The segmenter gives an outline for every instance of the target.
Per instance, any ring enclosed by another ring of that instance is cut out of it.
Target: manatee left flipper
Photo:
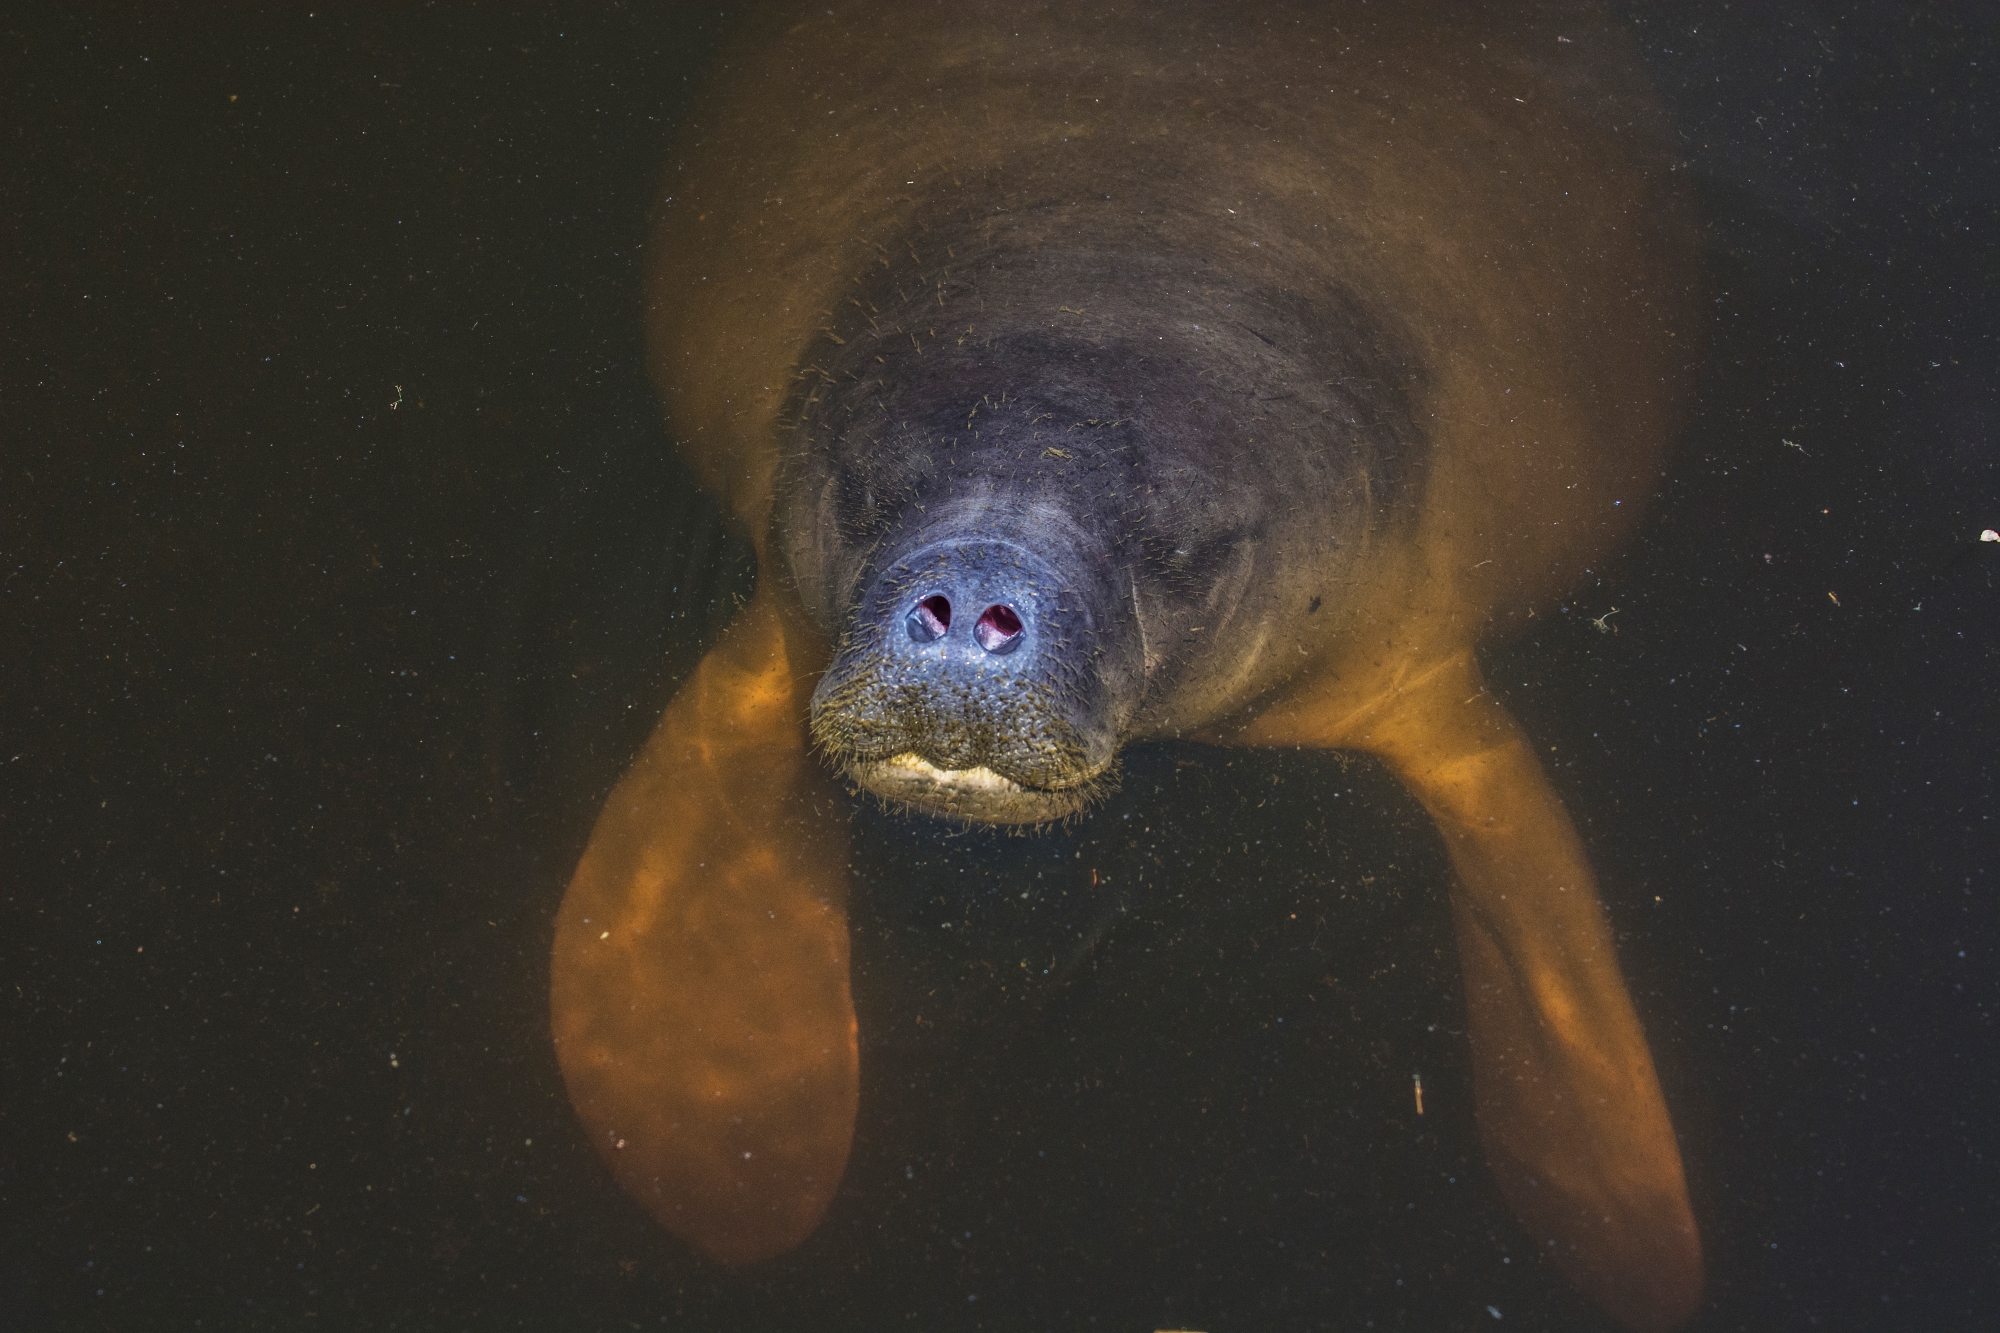
[[[1469,649],[1400,680],[1359,709],[1344,691],[1306,692],[1259,717],[1235,743],[1289,743],[1359,749],[1380,755],[1431,814],[1444,837],[1456,878],[1451,899],[1465,988],[1478,1124],[1495,1175],[1522,1222],[1580,1290],[1629,1328],[1649,1331],[1676,1328],[1698,1309],[1704,1284],[1702,1255],[1677,1144],[1647,1045],[1616,959],[1613,941],[1580,839],[1519,726],[1484,689]]]
[[[551,1021],[559,1059],[575,1109],[619,1183],[669,1230],[719,1260],[738,1264],[768,1257],[798,1244],[818,1225],[843,1175],[859,1098],[856,1029],[848,975],[845,824],[835,811],[833,784],[808,749],[805,710],[827,648],[768,573],[749,605],[674,698],[645,748],[609,797],[560,908],[552,958]]]

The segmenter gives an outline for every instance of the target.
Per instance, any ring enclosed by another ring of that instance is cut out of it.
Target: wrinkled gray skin
[[[884,264],[854,298],[790,405],[796,428],[777,483],[777,519],[802,601],[839,650],[812,700],[812,734],[858,783],[888,800],[971,821],[1041,822],[1075,813],[1115,781],[1117,751],[1125,739],[1195,728],[1256,689],[1278,621],[1318,614],[1320,592],[1360,559],[1412,480],[1413,440],[1400,386],[1412,377],[1384,323],[1336,288],[1307,299],[1221,257],[1138,253],[1115,227],[1050,232],[1045,219],[1008,214],[975,220],[925,219],[889,251],[950,251],[949,278],[926,287]],[[1045,294],[1071,291],[1095,326],[1140,331],[1111,339],[1050,323]],[[915,326],[966,332],[889,366],[878,350]],[[993,605],[1019,616],[1019,641],[996,653],[979,644],[975,622]],[[941,596],[949,608],[945,633],[910,621],[918,605]]]

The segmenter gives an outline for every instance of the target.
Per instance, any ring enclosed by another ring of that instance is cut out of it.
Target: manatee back
[[[1309,294],[1334,285],[1401,350],[1396,383],[1368,388],[1395,399],[1423,462],[1420,485],[1396,494],[1398,536],[1343,593],[1325,636],[1390,616],[1473,635],[1556,594],[1627,532],[1657,481],[1696,344],[1689,218],[1673,175],[1671,145],[1626,42],[1593,8],[1509,6],[1490,15],[1444,6],[1183,4],[1132,16],[1062,6],[820,4],[755,20],[674,155],[653,224],[648,290],[651,363],[687,460],[755,538],[766,536],[789,404],[820,350],[831,349],[852,291],[890,269],[920,292],[954,261],[948,242],[919,251],[910,238],[940,218],[1020,214],[1024,245],[1084,235],[1133,251],[1201,255],[1215,265],[1214,312],[1224,322],[1233,274]],[[1049,310],[1090,332],[1095,312]],[[909,329],[914,349],[950,330]],[[1328,421],[1330,440],[1370,423]]]

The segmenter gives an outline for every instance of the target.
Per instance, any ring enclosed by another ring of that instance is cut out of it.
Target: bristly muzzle
[[[1038,824],[1057,821],[1079,813],[1116,788],[1116,755],[1094,763],[1045,682],[1002,674],[956,676],[870,659],[868,652],[842,652],[814,695],[810,724],[815,744],[856,783],[888,802],[934,815],[983,823]]]

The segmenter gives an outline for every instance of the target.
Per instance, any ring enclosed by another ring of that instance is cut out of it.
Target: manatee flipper
[[[609,797],[561,906],[552,956],[551,1019],[558,1056],[574,1107],[619,1183],[669,1230],[722,1262],[749,1263],[795,1246],[817,1227],[843,1175],[855,1121],[858,1091],[856,1027],[848,976],[845,821],[835,813],[833,785],[809,750],[804,718],[812,685],[825,660],[826,648],[767,572],[750,604],[674,698],[643,751]]]
[[[1403,684],[1370,718],[1351,720],[1354,746],[1378,753],[1431,814],[1445,839],[1455,876],[1452,906],[1465,986],[1478,1122],[1494,1173],[1519,1217],[1578,1288],[1629,1328],[1671,1329],[1692,1315],[1702,1295],[1704,1267],[1677,1144],[1648,1048],[1617,962],[1611,934],[1580,839],[1520,727],[1484,689],[1469,651]]]

